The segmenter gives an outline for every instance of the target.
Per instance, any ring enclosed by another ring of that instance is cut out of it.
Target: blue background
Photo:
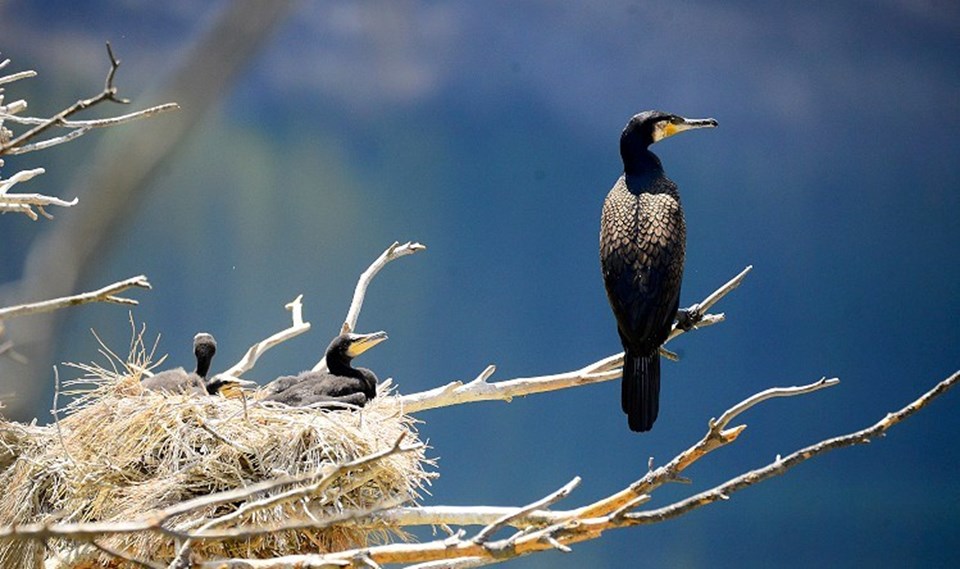
[[[197,330],[213,332],[221,346],[214,368],[233,364],[248,346],[288,324],[283,305],[302,292],[312,332],[268,353],[250,375],[261,382],[311,366],[343,320],[358,275],[391,241],[421,240],[429,250],[389,265],[373,283],[359,321],[361,331],[388,330],[390,339],[362,359],[406,394],[474,376],[492,362],[500,379],[573,370],[620,350],[598,270],[597,236],[601,201],[621,170],[616,141],[631,114],[649,108],[719,120],[719,129],[684,134],[653,147],[682,192],[689,230],[682,306],[697,301],[750,263],[755,267],[743,286],[716,306],[729,320],[675,341],[681,363],[665,362],[661,415],[651,434],[628,432],[616,382],[517,399],[423,412],[420,432],[433,448],[441,474],[424,504],[516,505],[534,501],[579,474],[585,482],[562,506],[575,507],[619,489],[644,473],[650,456],[660,465],[701,437],[709,419],[757,390],[838,375],[841,385],[812,395],[766,403],[741,418],[750,426],[736,444],[704,459],[688,472],[693,484],[658,490],[651,507],[695,493],[819,439],[865,427],[907,403],[960,366],[960,263],[960,6],[951,2],[793,3],[664,2],[304,3],[296,8],[223,99],[142,192],[142,201],[79,286],[85,290],[142,272],[154,283],[133,315],[161,338],[171,364],[190,366],[189,342]],[[952,567],[960,564],[960,450],[957,394],[950,394],[873,444],[829,454],[717,504],[663,524],[613,532],[574,547],[574,554],[546,553],[512,562],[514,567]],[[33,116],[49,114],[100,88],[105,66],[102,43],[110,39],[123,62],[117,84],[138,108],[156,102],[139,96],[159,86],[224,5],[190,0],[155,4],[102,0],[91,2],[0,2],[0,47],[16,69],[36,68],[41,77],[8,86],[8,99],[28,98]],[[91,326],[117,350],[127,345],[130,328],[123,308],[93,305],[69,311],[58,338],[55,361],[88,361],[97,357]],[[101,131],[64,147],[8,160],[3,175],[42,165],[49,171],[28,190],[60,195],[112,133]],[[74,210],[59,210],[57,221],[34,223],[8,214],[0,220],[0,283],[20,279],[27,247]],[[34,400],[19,400],[13,375],[2,377],[8,418],[49,420],[51,386]],[[150,137],[151,122],[141,122],[131,127]]]

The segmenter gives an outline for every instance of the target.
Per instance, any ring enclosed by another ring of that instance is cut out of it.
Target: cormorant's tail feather
[[[637,432],[649,431],[657,418],[659,407],[660,373],[660,363],[658,350],[654,350],[652,354],[642,355],[637,355],[628,348],[625,350],[621,397],[622,410],[628,415],[628,422],[631,430]]]

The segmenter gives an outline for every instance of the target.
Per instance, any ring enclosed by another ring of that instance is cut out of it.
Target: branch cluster
[[[129,100],[119,97],[114,78],[120,63],[114,55],[111,46],[107,42],[107,50],[110,66],[103,90],[92,97],[80,100],[51,117],[45,118],[21,116],[28,106],[27,100],[20,99],[7,103],[4,99],[4,88],[0,87],[0,157],[5,155],[17,155],[42,150],[74,140],[95,128],[110,127],[178,108],[175,103],[163,104],[139,111],[109,118],[92,120],[67,120],[74,115],[106,101],[127,104]],[[66,200],[38,193],[9,193],[14,186],[44,173],[43,167],[18,172],[6,179],[0,178],[0,213],[10,212],[23,214],[37,221],[41,215],[49,220],[53,218],[44,208],[49,206],[70,207],[78,203],[77,198]],[[0,76],[0,85],[9,84],[38,75],[32,69]],[[34,141],[55,128],[68,129],[66,133]],[[6,122],[30,128],[18,135],[5,126]],[[9,65],[10,59],[0,60],[0,71]],[[0,158],[0,168],[4,161]]]

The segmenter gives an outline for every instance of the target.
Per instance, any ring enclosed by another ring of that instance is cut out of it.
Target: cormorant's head
[[[194,351],[197,361],[197,366],[196,373],[203,378],[207,375],[212,360],[216,351],[217,344],[213,336],[208,333],[198,333],[194,338]]]
[[[243,393],[242,388],[253,388],[259,385],[255,382],[237,378],[220,374],[212,378],[210,381],[205,383],[205,387],[208,394],[213,395],[220,394],[227,398],[241,398]]]
[[[194,352],[197,358],[212,359],[212,358],[216,352],[217,344],[213,336],[208,333],[199,333],[195,335],[193,343],[194,348]]]
[[[336,337],[331,343],[327,349],[326,354],[328,365],[329,366],[331,359],[346,362],[360,355],[369,349],[383,341],[389,338],[385,332],[380,331],[368,334],[359,334],[350,332],[344,333]]]
[[[685,130],[717,127],[717,121],[711,118],[701,119],[691,119],[655,110],[638,113],[631,118],[622,132],[620,142],[621,155],[626,166],[637,155],[645,152],[650,145]]]

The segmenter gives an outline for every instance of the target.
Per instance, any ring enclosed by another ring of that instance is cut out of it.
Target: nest
[[[223,557],[266,558],[293,553],[326,552],[381,543],[399,532],[373,522],[343,521],[353,513],[372,511],[416,500],[431,476],[422,445],[411,451],[394,452],[355,468],[335,467],[392,448],[402,436],[407,444],[417,441],[412,419],[399,412],[392,397],[382,394],[361,410],[301,409],[266,405],[215,396],[168,395],[143,391],[139,384],[143,360],[108,370],[95,365],[75,365],[86,373],[79,381],[92,383],[53,425],[39,426],[0,422],[0,524],[118,522],[149,519],[149,515],[191,499],[283,477],[296,477],[298,481],[227,503],[212,504],[172,517],[164,527],[193,532],[218,517],[231,516],[214,528],[278,528],[238,538],[194,540],[191,546],[194,560]],[[0,567],[37,567],[45,558],[49,566],[118,566],[120,560],[73,541],[8,540],[0,543]],[[139,559],[170,560],[178,554],[173,536],[151,530],[100,537],[97,544]],[[327,476],[323,489],[298,498],[235,514],[244,505],[317,481]]]

